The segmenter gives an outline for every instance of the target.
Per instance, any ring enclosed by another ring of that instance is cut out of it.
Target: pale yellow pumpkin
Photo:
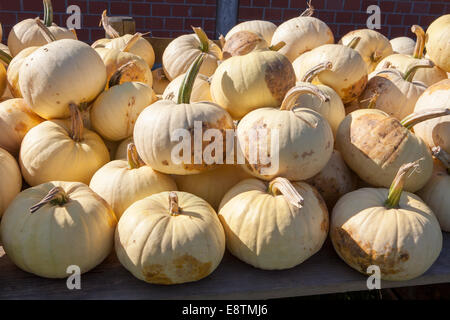
[[[246,21],[240,23],[236,25],[231,29],[228,32],[225,37],[226,42],[236,33],[240,31],[247,31],[254,32],[261,35],[268,44],[272,43],[272,38],[274,33],[277,28],[275,24],[269,21],[259,20],[252,20]]]
[[[450,44],[449,40],[450,36],[450,14],[446,14],[438,18],[431,23],[426,32],[427,35],[425,47],[426,45],[427,54],[433,62],[446,72],[450,72]]]
[[[110,160],[108,150],[100,137],[94,132],[83,128],[83,123],[79,112],[76,106],[71,105],[72,113],[72,125],[66,120],[59,120],[45,121],[31,129],[26,135],[22,142],[19,159],[22,173],[25,179],[31,187],[42,183],[59,180],[62,181],[74,181],[88,184],[96,171]]]
[[[82,183],[57,181],[43,184],[25,190],[18,195],[5,213],[0,225],[4,249],[11,261],[21,269],[42,277],[53,278],[65,278],[74,272],[67,268],[74,265],[80,268],[81,273],[85,273],[100,264],[110,253],[113,247],[113,238],[117,220],[111,208],[103,199]]]
[[[122,265],[138,279],[155,284],[177,284],[196,281],[206,277],[216,269],[224,255],[225,247],[225,235],[219,220],[214,210],[207,202],[196,196],[183,192],[162,192],[136,202],[127,209],[119,221],[115,236],[115,247],[117,256]]]
[[[106,164],[95,173],[91,180],[89,187],[109,203],[114,211],[118,219],[122,216],[123,212],[131,205],[135,202],[151,195],[165,191],[177,191],[177,186],[171,177],[153,170],[151,167],[147,166],[139,159],[134,144],[128,146],[128,160],[115,160]]]
[[[20,90],[19,82],[20,72],[19,72],[22,65],[26,58],[40,47],[34,46],[32,47],[28,47],[24,49],[14,57],[11,61],[8,66],[7,73],[7,81],[8,87],[12,95],[17,98],[23,98],[22,94]]]
[[[0,64],[0,97],[3,96],[4,93],[6,88],[7,88],[7,75],[5,67],[4,68],[3,64]]]
[[[235,33],[230,37],[226,41],[223,47],[222,46],[223,60],[224,60],[232,56],[240,55],[244,55],[256,50],[269,49],[269,45],[266,41],[260,34],[249,31],[243,30]]]
[[[0,147],[5,149],[13,155],[18,155],[21,143],[26,133],[32,128],[40,123],[44,120],[31,111],[31,110],[24,100],[18,98],[16,99],[10,99],[0,103]]]
[[[122,50],[126,48],[126,52],[134,54],[144,59],[148,65],[151,70],[155,61],[155,54],[152,45],[148,41],[144,39],[140,33],[138,33],[135,35],[126,34],[122,36],[117,38],[111,39],[111,41],[107,42],[104,47],[110,49],[115,49]],[[133,36],[137,36],[138,40],[129,47],[129,43]]]
[[[20,192],[22,185],[22,178],[19,167],[14,157],[5,150],[0,147],[0,177],[1,175],[0,184],[0,219],[5,211],[16,196]]]
[[[408,37],[399,37],[395,38],[390,40],[390,41],[394,54],[398,54],[411,55],[413,54],[416,42],[412,39]]]
[[[132,136],[128,138],[121,141],[116,150],[115,155],[116,156],[112,157],[110,158],[116,160],[127,159],[127,152],[128,146],[130,143],[134,143],[134,140]]]
[[[211,82],[210,78],[199,73],[193,85],[190,101],[193,102],[209,101],[211,102],[213,101],[211,96],[210,87]],[[181,85],[182,85],[185,74],[181,74],[173,80],[171,81],[162,94],[162,98],[166,100],[171,100],[175,102],[178,100],[178,96]]]
[[[339,256],[351,267],[364,274],[372,274],[373,270],[368,270],[369,266],[374,265],[380,268],[382,280],[397,281],[413,279],[425,273],[438,257],[442,247],[442,235],[437,219],[429,207],[417,196],[408,192],[402,192],[404,181],[411,165],[401,168],[392,185],[391,190],[383,188],[365,188],[354,191],[343,196],[334,207],[331,217],[330,233],[332,242]]]
[[[278,178],[269,183],[254,179],[247,179],[234,186],[225,196],[220,205],[219,218],[225,230],[227,249],[235,256],[241,260],[257,268],[269,270],[277,270],[291,268],[303,262],[320,250],[327,236],[329,224],[328,212],[325,204],[319,193],[311,186],[303,182],[296,182],[292,183],[282,178]]]
[[[228,59],[221,63],[212,77],[211,88],[211,95],[214,102],[218,104],[230,113],[233,119],[239,120],[249,112],[256,109],[266,107],[278,107],[281,103],[287,91],[295,85],[295,78],[294,71],[290,62],[283,54],[270,50],[258,50],[242,56],[235,56]]]
[[[155,69],[152,71],[153,81],[153,89],[157,95],[162,95],[167,86],[168,86],[170,82],[167,78],[164,73],[164,71],[161,66],[160,68]]]

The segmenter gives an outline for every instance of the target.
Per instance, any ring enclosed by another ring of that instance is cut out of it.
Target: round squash
[[[21,91],[20,92],[19,79],[20,74],[19,72],[22,65],[26,58],[40,47],[34,46],[32,47],[28,47],[24,49],[13,58],[10,62],[8,66],[7,73],[7,81],[8,87],[12,95],[17,98],[23,98]]]
[[[402,192],[404,181],[408,173],[418,163],[409,163],[401,167],[390,189],[380,188],[364,188],[344,195],[337,203],[333,210],[331,217],[330,235],[334,247],[340,257],[351,267],[364,274],[372,273],[367,268],[373,264],[380,268],[382,280],[397,281],[412,279],[424,274],[438,257],[442,248],[442,236],[437,219],[429,207],[417,196],[408,192]]]
[[[223,56],[223,60],[233,56],[239,55],[244,55],[256,50],[269,49],[269,46],[262,36],[254,32],[243,30],[235,33],[226,41],[222,49]]]
[[[5,150],[0,147],[0,176],[2,177],[0,180],[0,219],[5,211],[9,206],[9,205],[20,191],[22,186],[22,178],[19,167],[14,157]]]
[[[210,78],[201,74],[198,74],[193,85],[190,100],[191,102],[195,102],[208,101],[213,102],[210,91],[210,85],[211,81]],[[178,100],[178,95],[181,87],[183,83],[184,78],[186,74],[182,74],[171,81],[162,94],[162,98],[166,100],[171,100],[175,102]]]
[[[413,55],[413,54],[416,43],[414,40],[408,37],[399,37],[395,38],[390,40],[394,55],[395,54]]]
[[[146,62],[150,69],[153,67],[155,60],[155,54],[152,45],[148,41],[143,38],[141,33],[137,33],[134,35],[126,34],[120,37],[112,39],[107,43],[106,43],[104,47],[110,49],[116,49],[134,54],[142,58]],[[137,40],[134,42],[132,37],[137,37]]]
[[[119,222],[115,237],[115,247],[118,258],[122,265],[138,279],[155,284],[177,284],[196,281],[206,277],[216,269],[224,255],[225,247],[225,237],[223,229],[215,212],[207,202],[196,196],[183,192],[162,192],[136,202],[126,210]]]
[[[47,183],[27,189],[18,195],[5,213],[0,226],[5,251],[14,264],[24,271],[46,278],[65,278],[69,276],[68,267],[72,265],[78,266],[82,273],[89,271],[101,263],[110,253],[113,247],[113,238],[117,220],[111,208],[103,199],[82,183],[57,181]]]
[[[450,72],[450,43],[448,40],[450,37],[450,14],[446,14],[438,18],[431,23],[426,32],[426,42],[425,44],[427,53],[431,60],[442,69],[447,72]]]
[[[96,171],[110,160],[108,150],[100,137],[95,133],[89,130],[83,128],[83,124],[80,113],[75,105],[71,105],[72,117],[72,123],[66,120],[59,120],[45,121],[31,129],[26,135],[22,142],[19,159],[22,172],[24,178],[30,186],[35,186],[42,183],[59,180],[64,181],[74,181],[89,184],[91,178]]]
[[[23,99],[16,98],[18,99],[10,99],[0,103],[0,147],[5,149],[13,155],[18,155],[21,143],[24,137],[29,130],[40,123],[44,120],[35,114],[28,106]]]
[[[328,211],[324,202],[319,193],[311,186],[303,182],[297,182],[291,183],[283,178],[277,178],[269,183],[254,179],[247,179],[234,186],[225,196],[220,205],[219,218],[225,230],[227,249],[239,259],[257,268],[268,270],[278,270],[291,268],[303,262],[320,250],[327,236],[329,223]]]
[[[111,158],[115,160],[127,159],[128,150],[128,146],[131,142],[132,143],[134,144],[134,140],[132,136],[128,138],[121,141],[116,150],[115,156]]]
[[[158,95],[162,95],[164,91],[169,84],[170,82],[165,75],[162,67],[155,69],[152,71],[153,83],[153,88],[154,92]]]
[[[252,20],[248,21],[245,21],[238,24],[233,27],[233,28],[229,30],[225,37],[226,42],[236,33],[240,31],[248,31],[256,33],[262,36],[265,41],[269,44],[272,42],[272,38],[274,33],[277,28],[275,24],[269,21],[259,20]]]

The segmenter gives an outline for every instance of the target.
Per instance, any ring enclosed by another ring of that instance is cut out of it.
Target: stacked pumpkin
[[[404,280],[420,276],[434,263],[442,247],[442,230],[450,231],[449,186],[450,121],[449,42],[450,14],[433,21],[426,33],[418,26],[411,27],[417,38],[413,51],[404,39],[388,39],[375,30],[355,30],[345,35],[337,44],[327,23],[315,18],[311,2],[304,13],[277,26],[268,21],[248,21],[234,26],[219,44],[210,40],[200,27],[171,41],[162,55],[162,67],[154,68],[155,52],[142,33],[119,36],[104,11],[101,21],[108,38],[98,40],[91,46],[77,40],[73,32],[52,24],[51,2],[44,0],[44,20],[28,19],[15,26],[8,37],[9,52],[0,51],[0,93],[10,92],[0,104],[0,171],[3,178],[0,184],[0,232],[6,253],[19,268],[44,277],[63,278],[69,265],[76,264],[85,273],[103,261],[113,249],[122,265],[140,280],[158,284],[176,284],[204,279],[220,265],[226,247],[231,254],[258,269],[286,269],[299,265],[320,250],[329,234],[338,255],[350,266],[365,274],[369,265],[377,264],[385,280]],[[22,191],[22,176],[29,188]]]

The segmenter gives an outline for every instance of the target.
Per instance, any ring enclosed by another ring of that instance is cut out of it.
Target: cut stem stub
[[[47,204],[50,204],[56,206],[61,206],[65,204],[70,200],[63,188],[58,186],[51,189],[47,195],[39,202],[30,208],[30,213],[34,213]]]

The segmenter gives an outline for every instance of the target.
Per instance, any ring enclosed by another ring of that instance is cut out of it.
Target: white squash
[[[0,176],[2,177],[0,180],[0,219],[5,211],[16,196],[20,192],[22,185],[22,178],[19,167],[14,157],[5,150],[0,147]]]
[[[272,38],[274,33],[277,28],[275,24],[269,21],[261,20],[252,20],[246,21],[240,23],[236,25],[231,29],[228,32],[225,37],[226,42],[236,33],[240,31],[247,31],[254,32],[261,35],[268,44],[272,43]]]

